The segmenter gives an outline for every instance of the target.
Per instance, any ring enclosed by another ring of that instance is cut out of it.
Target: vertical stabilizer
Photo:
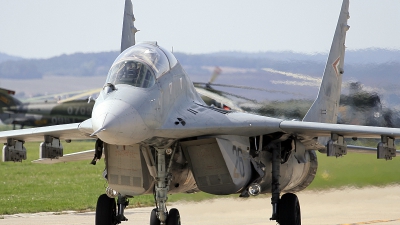
[[[20,106],[22,106],[22,102],[17,99],[13,96],[15,93],[15,91],[10,90],[2,88],[0,88],[0,121],[6,124],[12,123],[9,121],[13,121],[13,111],[19,107]]]
[[[344,0],[342,4],[341,10],[337,25],[332,44],[326,65],[318,95],[316,99],[304,118],[303,121],[312,122],[333,123],[337,123],[337,118],[341,89],[344,60],[345,50],[345,43],[346,33],[349,28],[347,21],[349,17],[349,0]]]
[[[10,90],[2,88],[0,88],[0,114],[4,112],[5,111],[9,111],[10,106],[11,107],[14,107],[22,105],[22,104],[23,103],[16,98],[12,96],[15,94],[15,91]]]
[[[138,30],[135,28],[134,23],[135,20],[133,12],[133,8],[131,0],[125,0],[125,7],[124,12],[123,25],[121,43],[121,52],[122,52],[126,49],[134,45],[135,45],[135,34]]]

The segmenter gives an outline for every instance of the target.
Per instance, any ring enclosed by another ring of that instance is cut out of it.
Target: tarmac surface
[[[400,224],[400,186],[389,186],[387,187],[375,187],[360,189],[327,190],[319,192],[315,192],[307,191],[298,193],[301,206],[303,225],[357,225],[361,224],[388,225]],[[247,199],[224,198],[197,203],[189,202],[182,202],[172,203],[169,208],[178,208],[180,212],[182,224],[187,225],[219,225],[223,224],[236,225],[275,225],[276,221],[270,221],[271,211],[270,197],[251,197]],[[25,214],[8,215],[0,216],[0,225],[71,225],[90,225],[94,224],[95,212],[82,213],[70,212],[64,212],[62,213],[47,213]],[[120,224],[125,225],[131,224],[140,225],[149,224],[150,213],[153,207],[128,209],[125,214],[129,221]]]

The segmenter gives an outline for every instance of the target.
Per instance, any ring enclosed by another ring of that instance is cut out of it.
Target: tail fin
[[[303,119],[303,121],[314,122],[333,123],[337,123],[337,118],[341,89],[343,69],[345,50],[345,43],[346,33],[349,28],[347,21],[349,18],[349,14],[348,10],[349,6],[349,0],[343,0],[342,6],[333,40],[332,44],[326,65],[322,81],[317,98]]]
[[[0,88],[0,113],[2,113],[8,109],[10,107],[11,107],[23,104],[19,100],[12,96],[13,95],[15,94],[15,91],[10,90],[6,89]]]
[[[123,25],[121,43],[121,52],[122,52],[126,49],[134,45],[135,45],[135,34],[138,30],[135,28],[134,24],[135,18],[133,12],[133,8],[131,0],[125,0],[125,7],[124,12]]]

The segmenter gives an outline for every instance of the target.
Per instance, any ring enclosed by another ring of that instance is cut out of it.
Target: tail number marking
[[[233,155],[234,155],[236,159],[235,162],[234,174],[234,178],[244,177],[245,175],[245,171],[243,157],[242,150],[240,147],[236,147],[234,144],[232,148]]]

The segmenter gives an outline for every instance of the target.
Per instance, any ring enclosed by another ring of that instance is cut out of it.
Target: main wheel
[[[160,225],[160,221],[157,216],[157,210],[158,209],[154,208],[151,213],[150,218],[150,225]]]
[[[176,208],[172,208],[169,212],[166,223],[168,225],[181,225],[180,216],[179,212]]]
[[[279,221],[278,221],[280,225],[301,225],[301,219],[300,206],[299,201],[296,195],[291,193],[285,193],[281,198],[279,202],[278,209]]]
[[[101,195],[100,195],[98,199],[96,208],[95,225],[115,225],[116,223],[116,203],[114,198],[110,198],[105,194]]]

